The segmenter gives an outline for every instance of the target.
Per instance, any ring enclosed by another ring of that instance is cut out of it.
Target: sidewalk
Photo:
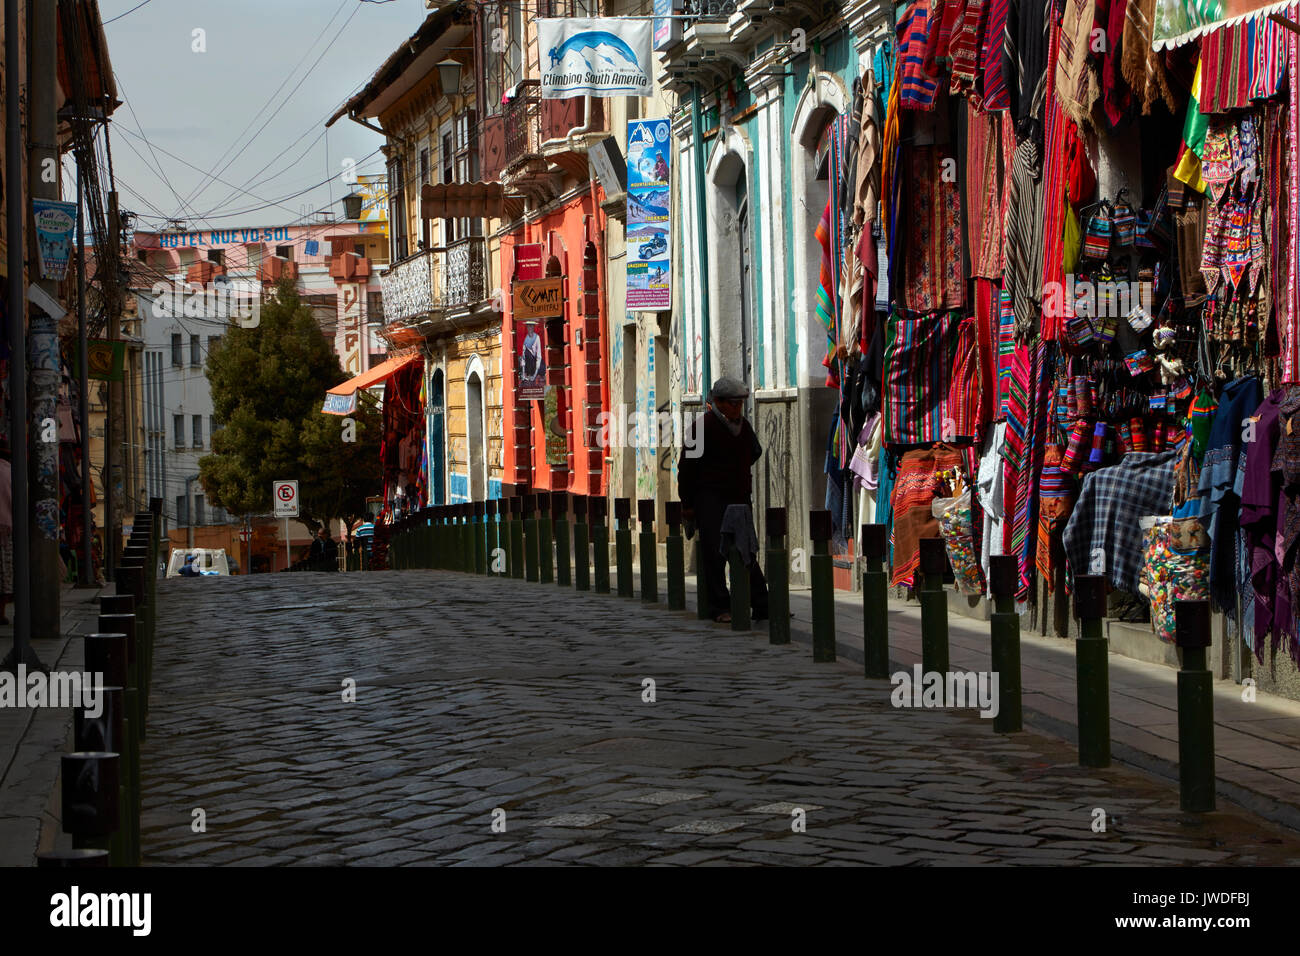
[[[57,790],[62,754],[73,751],[72,709],[0,708],[0,866],[33,866],[37,850],[51,848],[61,836],[60,805]],[[97,622],[100,593],[110,593],[102,588],[75,589],[65,584],[61,595],[62,635],[58,639],[33,641],[33,648],[46,668],[61,670],[82,670],[84,663],[84,643],[79,636],[92,632]],[[0,642],[5,654],[12,645],[13,626],[0,626]]]
[[[1220,680],[1215,682],[1214,706],[1217,791],[1220,802],[1229,801],[1277,824],[1300,829],[1300,702],[1261,693],[1252,704],[1242,701],[1242,685]],[[1178,744],[1176,671],[1167,666],[1137,661],[1111,652],[1109,659],[1112,759],[1170,780],[1170,807],[1178,807]],[[1023,718],[1025,728],[1077,742],[1074,641],[1021,632]],[[991,668],[989,625],[956,613],[948,614],[951,670],[986,671]],[[890,599],[889,610],[890,665],[892,670],[908,670],[921,661],[920,609],[917,603]],[[860,593],[835,591],[838,657],[861,665],[863,661],[862,599]],[[801,588],[790,593],[791,640],[812,645],[811,591]],[[695,575],[687,572],[687,613],[695,615]],[[862,679],[871,692],[887,695],[893,687],[887,681]],[[666,575],[660,574],[660,602],[666,602]],[[716,625],[721,635],[730,625]],[[768,629],[764,621],[754,631]]]

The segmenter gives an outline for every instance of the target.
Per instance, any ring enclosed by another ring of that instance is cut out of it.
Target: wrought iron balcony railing
[[[436,311],[473,306],[487,298],[487,258],[485,238],[481,237],[468,237],[452,242],[448,246],[427,249],[394,264],[380,276],[385,322],[389,324],[409,322],[423,318]]]

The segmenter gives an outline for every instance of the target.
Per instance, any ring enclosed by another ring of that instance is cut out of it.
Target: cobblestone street
[[[814,664],[805,645],[769,646],[765,630],[743,635],[660,607],[557,587],[426,571],[365,574],[285,574],[161,581],[154,692],[143,754],[145,864],[488,865],[527,863],[638,864],[1300,864],[1300,837],[1229,806],[1204,817],[1180,813],[1176,786],[1122,767],[1083,770],[1071,745],[1033,733],[1000,736],[974,711],[892,708],[887,681],[864,681],[856,664]],[[1098,808],[1106,814],[1105,832],[1093,832]],[[343,700],[347,680],[355,681],[355,703]],[[207,831],[190,826],[201,808]]]

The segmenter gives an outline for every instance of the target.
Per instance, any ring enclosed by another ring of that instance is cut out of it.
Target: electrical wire
[[[125,12],[106,21],[103,21],[102,26],[107,26],[107,25],[123,18],[151,2],[151,0],[141,0],[143,1]]]

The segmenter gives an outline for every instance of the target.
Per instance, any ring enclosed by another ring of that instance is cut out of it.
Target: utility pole
[[[20,663],[30,668],[46,669],[30,646],[31,622],[28,467],[28,417],[26,369],[25,218],[30,203],[23,189],[23,134],[19,79],[23,36],[19,28],[19,0],[5,0],[6,129],[7,251],[6,263],[9,340],[11,348],[10,413],[14,602],[14,625],[13,648],[0,666],[0,670],[15,670]]]
[[[90,437],[88,405],[88,339],[86,305],[86,263],[84,233],[84,202],[83,171],[78,163],[77,176],[77,238],[78,334],[78,396],[81,431],[80,438],[81,456],[82,547],[78,562],[78,587],[96,587],[93,567],[90,460]]]
[[[61,630],[59,554],[60,515],[57,401],[61,375],[57,321],[39,308],[32,309],[29,340],[30,376],[33,523],[29,533],[31,545],[31,637],[57,639]],[[29,75],[28,80],[29,130],[28,182],[32,198],[60,200],[56,113],[57,5],[52,2],[28,2]],[[35,283],[56,300],[59,286],[54,280],[38,279]],[[33,242],[31,261],[38,261]]]

